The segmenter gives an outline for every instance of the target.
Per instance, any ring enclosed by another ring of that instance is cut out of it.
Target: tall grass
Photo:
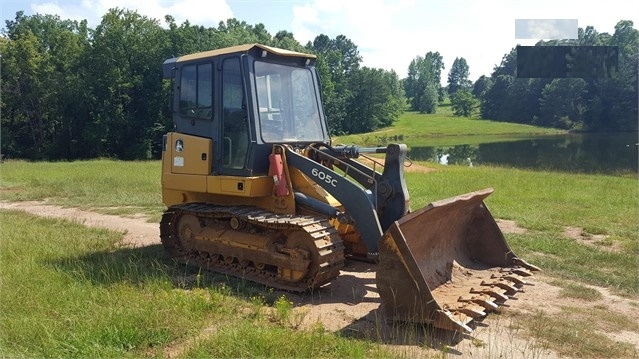
[[[134,357],[166,357],[169,350],[178,356],[237,357],[241,356],[300,357],[367,357],[385,353],[384,349],[370,342],[347,339],[334,334],[317,331],[309,333],[295,331],[286,326],[272,323],[268,318],[257,315],[247,295],[242,294],[239,284],[235,290],[211,276],[200,277],[194,270],[163,259],[160,246],[132,249],[117,246],[122,235],[105,230],[88,228],[73,222],[39,218],[19,212],[0,211],[0,314],[0,357],[75,357],[79,358]],[[212,322],[219,326],[201,343],[188,344],[190,339],[199,337]],[[210,344],[223,343],[210,349]]]
[[[158,218],[162,210],[160,174],[162,164],[158,161],[136,162],[115,161],[103,159],[99,160],[67,162],[39,162],[7,161],[0,166],[0,198],[7,200],[41,200],[48,199],[57,204],[83,208],[101,208],[105,212],[111,207],[116,207],[115,213],[140,213],[151,214]]]
[[[311,330],[298,332],[292,336],[289,329],[273,326],[263,323],[257,323],[246,321],[240,321],[232,324],[222,325],[217,329],[214,335],[199,341],[182,356],[186,358],[239,357],[264,358],[329,358],[344,357],[353,358],[376,357],[397,357],[386,349],[369,341],[364,341],[340,337],[325,331],[320,325]]]
[[[174,292],[170,274],[176,270],[159,261],[161,253],[157,247],[133,250],[117,248],[116,243],[121,239],[119,234],[105,230],[87,228],[77,223],[38,218],[21,213],[0,211],[0,275],[2,286],[0,293],[2,343],[0,355],[32,357],[111,357],[138,356],[197,330],[206,322],[229,308],[219,306],[210,295],[203,293]]]

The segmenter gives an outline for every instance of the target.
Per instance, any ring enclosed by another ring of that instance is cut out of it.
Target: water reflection
[[[444,164],[467,165],[480,164],[535,169],[591,173],[638,172],[638,157],[637,134],[631,134],[582,135],[566,135],[547,137],[539,137],[508,142],[497,142],[474,145],[464,145],[433,147],[410,147],[409,158],[416,160],[425,160]]]
[[[409,150],[409,158],[416,160],[422,160],[435,162],[446,165],[467,165],[472,166],[473,161],[477,161],[479,149],[477,145],[456,145],[458,146],[442,147],[414,147]]]

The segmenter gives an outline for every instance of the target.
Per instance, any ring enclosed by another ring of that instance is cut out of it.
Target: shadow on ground
[[[375,309],[365,316],[353,322],[339,331],[342,336],[368,340],[384,344],[403,346],[413,346],[426,347],[437,350],[450,355],[462,355],[463,353],[452,347],[454,347],[464,340],[472,340],[475,338],[470,334],[457,332],[436,328],[427,324],[400,322],[395,322],[390,320],[386,320],[382,309]],[[479,321],[473,321],[470,326],[474,329],[487,325]]]
[[[283,294],[297,307],[306,305],[319,306],[333,303],[351,306],[367,303],[375,308],[338,330],[339,335],[377,342],[385,344],[427,346],[449,354],[463,354],[450,347],[471,336],[438,329],[422,324],[389,322],[385,320],[379,305],[381,302],[375,287],[375,265],[370,263],[348,262],[342,275],[329,284],[319,289],[304,293],[294,293],[272,289],[243,279],[214,273],[180,263],[165,256],[162,246],[158,244],[136,248],[122,247],[109,251],[92,253],[81,257],[71,257],[46,263],[70,274],[79,281],[90,281],[93,285],[108,286],[124,282],[136,285],[142,285],[165,280],[175,288],[188,290],[196,288],[224,289],[225,293],[248,300],[255,296],[261,296],[266,304],[271,305]],[[474,325],[483,325],[479,322]]]

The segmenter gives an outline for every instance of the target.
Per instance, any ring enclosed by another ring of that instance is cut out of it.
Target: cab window
[[[212,119],[212,96],[213,92],[212,63],[184,65],[181,70],[180,91],[180,99],[179,110],[181,115],[186,116],[204,119]]]
[[[316,97],[315,84],[311,71],[307,68],[277,64],[260,61],[255,61],[255,79],[259,116],[260,129],[262,140],[267,143],[309,141],[307,142],[322,141],[324,135],[319,114],[319,102]]]

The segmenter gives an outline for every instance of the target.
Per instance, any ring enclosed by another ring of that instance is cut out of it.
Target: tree
[[[277,32],[273,39],[271,43],[272,46],[280,48],[299,51],[303,48],[299,42],[295,39],[293,33],[284,30],[280,30],[282,31]]]
[[[93,100],[91,106],[93,121],[85,136],[98,146],[94,150],[96,155],[106,155],[111,154],[124,159],[142,159],[151,158],[154,152],[160,149],[153,144],[160,144],[162,136],[171,120],[163,117],[161,110],[166,102],[167,95],[162,86],[161,62],[167,55],[167,34],[160,26],[157,20],[151,19],[128,10],[112,9],[105,15],[93,33],[93,42],[90,55],[93,66],[90,68],[89,75],[92,81]]]
[[[361,60],[357,46],[342,34],[333,39],[323,34],[319,34],[312,43],[307,44],[306,49],[318,55],[317,68],[320,76],[325,112],[331,133],[337,134],[349,132],[348,120],[349,116],[348,108],[352,108],[349,104],[353,97],[356,90],[350,86],[350,77],[358,71]]]
[[[400,86],[398,77],[395,72],[389,72],[382,69],[375,69],[364,67],[353,73],[349,82],[354,91],[351,100],[348,105],[348,120],[346,124],[346,132],[353,133],[369,132],[392,124],[399,116],[404,109],[404,98],[403,91]]]
[[[614,34],[599,33],[591,26],[578,30],[578,39],[541,41],[535,46],[586,46],[577,48],[566,47],[557,52],[547,52],[562,55],[557,58],[566,64],[557,73],[562,78],[517,78],[517,52],[513,49],[503,57],[501,64],[494,69],[486,90],[482,91],[479,81],[475,85],[474,91],[477,95],[483,91],[481,109],[482,117],[491,119],[590,131],[619,131],[636,130],[638,126],[637,64],[639,60],[639,31],[633,27],[632,21],[622,20],[617,23]],[[545,59],[533,59],[527,63],[544,63]],[[611,49],[619,49],[617,58]],[[544,70],[548,66],[543,66],[539,69]],[[612,48],[600,48],[606,46]]]
[[[334,40],[323,34],[319,34],[307,48],[315,53],[320,54],[325,58],[334,78],[339,77],[343,77],[355,70],[359,68],[359,65],[362,60],[357,47],[351,40],[342,35],[338,35]]]
[[[418,99],[421,94],[421,89],[419,88],[418,81],[420,77],[420,68],[419,70],[420,62],[424,60],[419,56],[409,62],[408,71],[408,76],[403,81],[404,90],[407,97],[410,103],[411,109],[417,110],[418,106]]]
[[[442,56],[437,52],[428,52],[425,57],[418,56],[410,62],[408,69],[408,76],[403,82],[404,86],[404,90],[410,101],[411,109],[425,113],[435,113],[438,102],[443,101],[443,90],[441,86],[441,71],[444,67]]]
[[[441,85],[441,72],[445,67],[443,60],[443,58],[439,52],[429,52],[425,55],[425,59],[430,65],[430,70],[432,74],[432,79],[438,95],[438,102],[442,102],[444,100],[445,94],[443,87]]]
[[[437,88],[432,80],[427,80],[424,85],[424,90],[420,97],[419,105],[417,109],[420,113],[427,113],[431,114],[436,112],[438,101],[439,96]]]
[[[608,125],[610,129],[621,130],[632,130],[636,131],[639,125],[637,119],[639,115],[638,110],[638,103],[639,97],[637,83],[638,83],[639,61],[639,31],[633,27],[633,22],[628,20],[622,20],[616,24],[614,33],[610,39],[610,44],[618,47],[619,52],[618,59],[618,69],[615,77],[604,79],[604,87],[611,90],[603,92],[611,104],[609,121]]]
[[[473,85],[472,93],[476,98],[481,99],[483,98],[486,92],[492,85],[492,80],[491,78],[484,75],[483,75],[478,78],[478,79]]]
[[[455,92],[451,98],[451,104],[452,110],[454,115],[459,116],[470,117],[474,111],[478,103],[477,99],[473,95],[471,92],[466,89],[461,89]]]
[[[480,108],[482,118],[503,121],[509,121],[508,114],[505,110],[507,108],[506,103],[508,100],[510,90],[513,80],[513,76],[504,75],[500,75],[493,79],[493,84],[486,92]]]
[[[172,127],[168,81],[162,81],[161,64],[166,58],[245,43],[259,43],[299,51],[305,51],[290,32],[284,30],[271,37],[263,24],[251,25],[233,18],[208,29],[186,21],[178,26],[172,16],[164,17],[167,27],[163,29],[157,20],[142,16],[135,12],[118,8],[109,10],[95,29],[88,29],[86,21],[75,22],[48,15],[26,16],[20,11],[14,19],[7,22],[0,41],[2,57],[2,130],[1,135],[2,153],[10,156],[36,159],[85,158],[101,156],[131,159],[158,157],[161,151],[162,135]],[[375,110],[365,117],[373,121],[365,128],[385,125],[396,119],[396,109],[403,101],[398,80],[389,73],[367,70],[359,75],[361,58],[356,45],[342,34],[333,40],[322,34],[316,40],[316,50],[311,43],[307,48],[318,54],[317,71],[320,75],[325,111],[333,133],[342,133],[356,94],[358,107],[370,102],[367,107]],[[352,89],[351,78],[357,74],[364,87]],[[365,90],[371,98],[366,99]]]
[[[578,39],[579,45],[586,46],[598,46],[602,45],[602,40],[597,31],[592,26],[588,26],[584,29],[580,28],[578,30]]]
[[[463,57],[459,58],[455,58],[452,66],[448,76],[448,92],[451,97],[459,90],[470,90],[472,86],[472,82],[468,80],[469,72],[469,67],[465,59]]]
[[[501,75],[516,76],[517,64],[517,51],[515,46],[509,53],[504,55],[502,58],[500,65],[494,67],[493,73],[491,74],[491,78],[495,79],[497,77]]]
[[[331,72],[324,56],[318,56],[316,63],[316,70],[320,78],[321,92],[324,109],[324,113],[328,123],[329,132],[333,135],[339,135],[345,133],[345,125],[344,123],[347,117],[345,108],[346,104],[345,98],[341,96],[336,90],[336,87],[331,75]]]
[[[586,107],[586,103],[584,97],[587,83],[582,79],[555,79],[544,87],[540,101],[540,117],[536,124],[543,126],[555,127],[574,130],[583,128],[583,117]]]
[[[359,51],[356,45],[349,39],[343,35],[338,35],[334,41],[334,46],[337,51],[342,55],[341,62],[344,73],[348,74],[349,73],[359,68],[362,58],[359,54]]]
[[[23,12],[18,12],[14,21],[6,21],[6,39],[3,43],[3,66],[2,77],[3,89],[2,104],[3,114],[2,151],[5,155],[41,159],[49,159],[58,156],[81,156],[83,152],[73,148],[73,143],[78,141],[87,116],[85,97],[86,89],[81,60],[88,43],[88,32],[85,21],[79,23],[74,21],[62,20],[58,16],[46,15],[25,16]]]

